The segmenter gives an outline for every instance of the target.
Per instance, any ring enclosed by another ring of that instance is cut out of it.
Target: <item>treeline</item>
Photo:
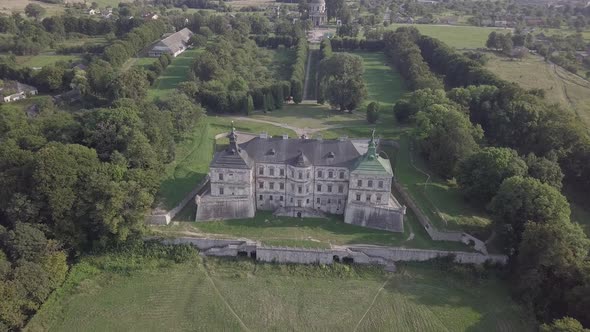
[[[408,87],[413,90],[428,88],[438,89],[443,87],[441,80],[430,71],[428,64],[422,56],[420,48],[416,44],[414,40],[420,36],[418,31],[414,28],[398,28],[397,32],[389,31],[384,34],[384,52],[389,59],[396,67],[406,82]]]
[[[51,292],[63,282],[67,271],[66,257],[75,257],[80,253],[112,246],[131,238],[139,238],[144,227],[144,216],[151,206],[158,188],[164,164],[173,160],[176,140],[193,128],[203,114],[202,109],[191,102],[186,95],[178,93],[155,104],[120,99],[112,107],[87,110],[78,115],[60,110],[49,101],[41,104],[38,117],[29,117],[20,108],[2,107],[0,118],[0,185],[4,188],[0,193],[0,317],[1,330],[19,330],[47,298]]]
[[[296,59],[294,63],[292,68],[291,85],[291,95],[295,103],[299,103],[302,101],[304,92],[304,85],[308,52],[308,44],[306,38],[300,38],[297,45]]]
[[[287,48],[291,47],[298,44],[298,38],[287,35],[276,36],[260,35],[254,35],[249,37],[254,40],[259,47],[265,47],[275,49],[282,45]]]
[[[339,37],[335,37],[331,39],[331,43],[334,50],[339,51],[353,51],[357,50],[374,51],[381,51],[385,45],[383,40],[378,40],[364,39],[352,37],[345,37],[341,38]]]
[[[131,57],[135,55],[144,48],[159,38],[167,31],[165,23],[161,20],[151,20],[140,26],[135,28],[128,33],[120,40],[115,41],[113,44],[104,49],[103,59],[114,66],[120,66]]]
[[[423,58],[432,70],[444,77],[449,91],[428,89],[417,90],[394,106],[395,115],[400,122],[411,121],[415,123],[414,138],[426,160],[442,177],[455,177],[466,199],[479,206],[486,206],[492,216],[497,234],[510,258],[510,268],[514,295],[532,308],[540,321],[547,322],[567,316],[575,318],[586,326],[590,326],[586,299],[590,298],[590,269],[588,265],[590,242],[579,225],[570,220],[570,209],[566,198],[561,194],[562,178],[586,192],[590,183],[590,140],[587,133],[572,116],[555,105],[548,105],[536,91],[526,91],[515,85],[500,79],[476,62],[458,53],[438,40],[420,35],[416,29],[398,29],[395,34],[419,47]]]
[[[203,53],[196,58],[192,66],[193,81],[181,83],[179,88],[204,106],[208,111],[216,113],[234,113],[238,112],[249,113],[255,108],[267,111],[282,107],[284,101],[290,96],[291,86],[288,82],[278,81],[268,67],[271,61],[269,51],[257,47],[255,42],[244,35],[239,33],[216,36],[216,42],[208,45]]]
[[[224,8],[218,2],[209,0],[154,0],[153,3],[157,6],[163,5],[164,6],[172,6],[180,8],[184,6],[189,8],[202,9],[213,9]]]

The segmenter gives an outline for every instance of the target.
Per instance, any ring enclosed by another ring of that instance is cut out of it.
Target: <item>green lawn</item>
[[[270,65],[270,68],[276,78],[280,80],[290,80],[291,74],[291,69],[293,64],[295,60],[295,49],[280,48],[273,50],[267,50],[272,53],[272,61]]]
[[[67,62],[71,60],[73,61],[82,59],[76,55],[45,55],[41,54],[34,56],[16,56],[16,60],[18,65],[22,67],[42,67],[53,64],[59,61],[65,61]]]
[[[186,80],[191,69],[194,58],[203,51],[201,49],[189,49],[173,59],[172,63],[165,70],[158,78],[153,85],[148,91],[148,96],[152,98],[162,97],[174,91],[178,84]]]
[[[398,72],[391,69],[384,54],[380,52],[353,52],[362,58],[365,71],[364,76],[368,91],[368,97],[366,103],[373,101],[379,102],[382,108],[389,110],[407,91],[403,79]]]
[[[439,25],[417,24],[391,24],[387,28],[394,30],[402,26],[412,26],[418,29],[422,34],[439,39],[450,46],[461,49],[465,48],[470,49],[485,47],[485,43],[490,32],[495,31],[505,33],[512,31],[509,29],[484,27],[468,26],[453,26]]]
[[[339,111],[330,109],[328,105],[302,104],[294,105],[285,105],[282,109],[273,111],[269,113],[256,112],[250,117],[256,119],[270,121],[301,128],[308,128],[312,129],[325,128],[329,126],[352,126],[367,125],[365,118],[361,113],[345,114]]]
[[[24,330],[29,331],[307,331],[488,331],[533,331],[534,324],[525,311],[511,300],[505,284],[496,278],[478,279],[470,275],[442,271],[429,264],[399,264],[397,273],[389,274],[379,268],[341,265],[321,266],[258,264],[248,260],[234,260],[207,258],[189,263],[177,264],[169,263],[162,267],[126,270],[102,269],[100,264],[84,261],[74,266],[66,282],[41,309]]]

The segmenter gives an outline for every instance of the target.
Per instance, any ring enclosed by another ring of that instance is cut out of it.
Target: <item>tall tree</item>
[[[320,70],[319,77],[320,87],[327,101],[332,105],[336,106],[341,110],[354,110],[367,95],[366,87],[362,76],[364,71],[361,58],[355,55],[343,53],[336,54],[329,58],[325,59],[320,62]]]

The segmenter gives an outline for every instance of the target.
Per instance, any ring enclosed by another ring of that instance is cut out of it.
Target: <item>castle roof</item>
[[[350,140],[329,140],[307,139],[261,138],[257,137],[239,146],[248,153],[250,157],[257,162],[270,163],[287,163],[295,166],[304,167],[311,165],[320,166],[350,167],[354,165],[357,158],[361,156],[358,150]]]

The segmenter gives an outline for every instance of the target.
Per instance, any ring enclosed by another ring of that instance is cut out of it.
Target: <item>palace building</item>
[[[314,27],[325,25],[327,21],[326,7],[325,0],[311,0],[308,5],[309,9],[308,13]]]
[[[203,195],[197,196],[197,221],[245,218],[253,218],[256,210],[274,211],[276,215],[299,217],[319,217],[328,214],[344,215],[345,222],[373,228],[402,232],[405,206],[400,205],[391,193],[393,174],[390,161],[377,154],[378,144],[374,137],[369,140],[352,140],[343,138],[336,140],[279,137],[273,138],[263,134],[239,144],[237,132],[233,128],[228,135],[229,145],[225,150],[216,153],[210,165],[210,188]]]

